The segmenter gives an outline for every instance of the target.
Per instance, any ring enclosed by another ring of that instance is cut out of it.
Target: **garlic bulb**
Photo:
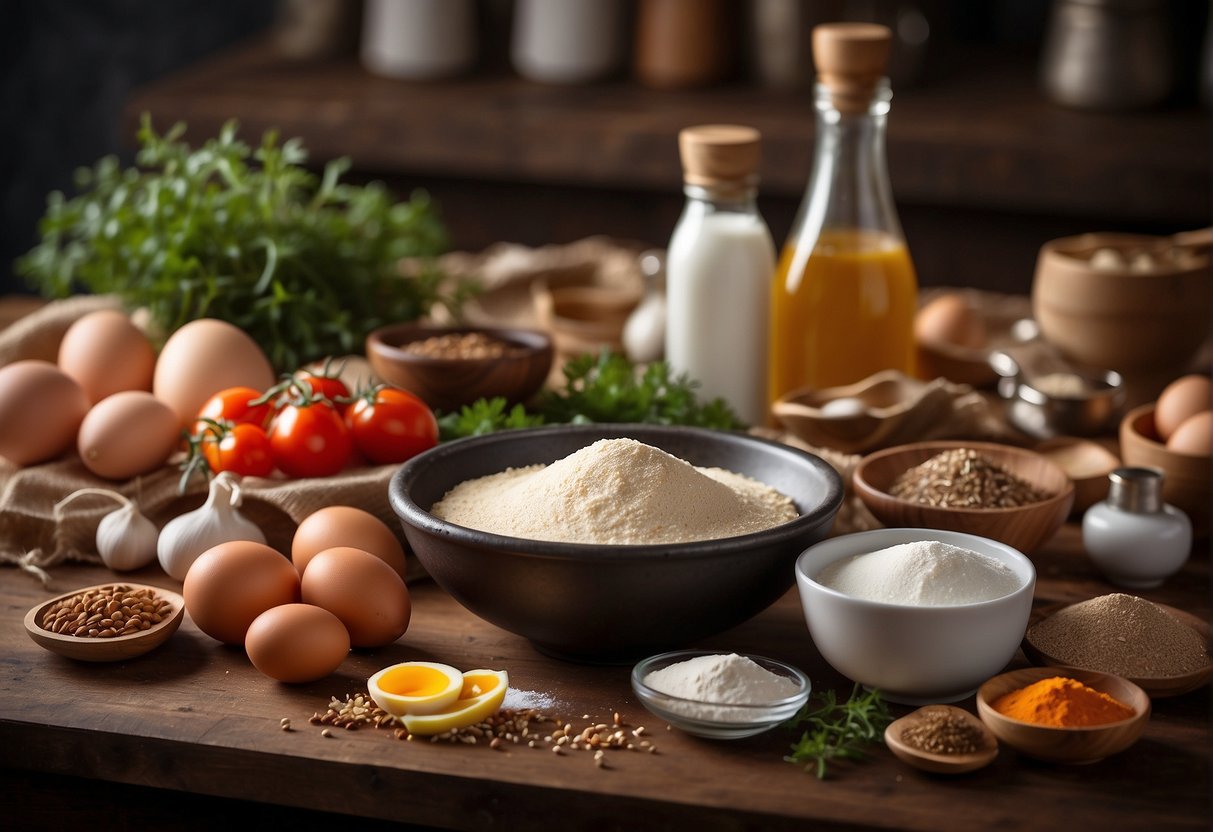
[[[229,472],[222,472],[212,480],[207,500],[200,508],[177,517],[165,525],[159,536],[157,554],[162,567],[172,578],[184,580],[189,568],[202,553],[219,544],[237,540],[247,540],[264,544],[266,540],[260,529],[236,510],[241,504],[240,478]]]
[[[55,505],[54,516],[57,524],[61,522],[64,506],[79,497],[90,495],[108,497],[119,502],[121,507],[103,517],[96,530],[96,549],[104,564],[114,571],[127,571],[140,568],[152,562],[156,557],[158,532],[156,526],[141,513],[133,502],[119,493],[105,489],[85,488],[72,493]]]

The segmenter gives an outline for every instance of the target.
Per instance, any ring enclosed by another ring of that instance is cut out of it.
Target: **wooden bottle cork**
[[[892,31],[884,25],[865,23],[831,23],[815,26],[812,33],[812,50],[819,81],[831,91],[835,105],[840,111],[849,113],[866,112],[878,83],[885,75],[891,48]]]
[[[680,130],[679,145],[685,184],[708,187],[726,184],[741,184],[756,178],[761,152],[761,136],[758,130],[747,126],[715,124],[691,127]]]

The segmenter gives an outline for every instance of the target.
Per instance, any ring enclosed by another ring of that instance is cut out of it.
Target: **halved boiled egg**
[[[500,709],[508,688],[508,675],[506,671],[479,669],[465,672],[463,676],[463,685],[458,699],[443,710],[425,714],[407,713],[401,718],[407,730],[412,734],[428,736],[463,727],[483,721]]]
[[[420,661],[392,665],[379,671],[368,680],[368,688],[371,698],[385,711],[399,717],[409,714],[431,714],[445,709],[458,699],[464,687],[464,675],[455,668],[444,664]]]

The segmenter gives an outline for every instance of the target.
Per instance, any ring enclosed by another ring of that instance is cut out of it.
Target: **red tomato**
[[[274,468],[269,438],[263,429],[255,424],[240,423],[232,425],[225,425],[222,432],[211,430],[204,434],[201,441],[202,452],[211,470],[216,473],[228,471],[244,476],[266,477],[270,475]]]
[[[351,455],[352,447],[350,435],[341,417],[331,403],[322,399],[301,402],[287,402],[280,410],[269,430],[269,436],[273,460],[281,471],[291,477],[324,477],[338,473],[345,467]]]
[[[368,460],[380,464],[402,462],[436,445],[438,438],[437,422],[431,410],[421,399],[403,390],[382,387],[362,395],[352,404],[345,417],[355,446]]]
[[[232,387],[220,391],[207,400],[199,411],[198,420],[209,419],[219,422],[225,421],[237,424],[248,423],[263,428],[267,425],[274,409],[269,401],[251,407],[250,402],[262,397],[263,393],[248,387]],[[195,425],[195,433],[205,430],[206,426],[201,422]]]
[[[345,383],[335,376],[327,375],[325,371],[302,371],[298,377],[311,388],[314,397],[323,397],[333,403],[339,413],[344,414],[349,405],[348,400],[351,394]]]

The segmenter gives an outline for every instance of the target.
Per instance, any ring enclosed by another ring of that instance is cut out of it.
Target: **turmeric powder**
[[[1026,722],[1055,727],[1074,727],[1098,725],[1119,721],[1133,716],[1133,709],[1105,693],[1096,690],[1070,678],[1051,677],[1003,695],[991,704],[994,709],[1005,716]]]

